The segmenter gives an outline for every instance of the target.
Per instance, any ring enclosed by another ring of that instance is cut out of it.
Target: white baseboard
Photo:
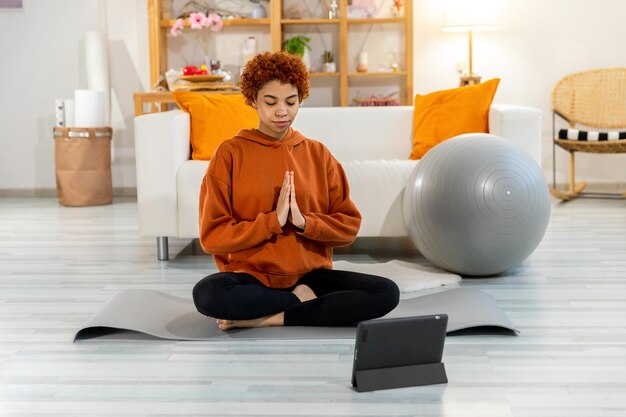
[[[626,192],[626,185],[619,182],[611,183],[594,183],[588,182],[588,184],[584,191],[587,192],[592,192],[621,193]],[[557,182],[556,188],[559,190],[567,190],[569,187],[569,183],[561,183]],[[552,187],[552,181],[548,184]]]
[[[57,193],[56,188],[15,189],[0,189],[0,197],[56,197]],[[626,192],[626,185],[619,182],[613,183],[589,183],[585,191],[610,192],[614,192],[621,193]],[[113,187],[113,196],[136,196],[137,192],[136,187]],[[563,190],[567,190],[569,186],[568,183],[561,183],[557,182],[557,189]],[[548,185],[552,186],[551,181]]]
[[[0,197],[57,197],[57,192],[56,188],[36,188],[32,189],[0,189]],[[137,192],[136,187],[113,187],[113,196],[136,196]]]

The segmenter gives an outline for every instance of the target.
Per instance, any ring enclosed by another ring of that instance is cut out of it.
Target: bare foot
[[[282,326],[284,325],[284,313],[282,312],[277,314],[263,317],[255,319],[245,320],[229,320],[217,319],[216,321],[220,329],[224,331],[229,330],[235,328],[257,328],[261,327]]]
[[[313,291],[309,286],[302,284],[297,286],[296,286],[294,290],[291,292],[294,294],[299,298],[301,302],[304,302],[312,300],[317,298],[316,294]]]

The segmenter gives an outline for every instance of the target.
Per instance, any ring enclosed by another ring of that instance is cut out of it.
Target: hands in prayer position
[[[280,226],[284,226],[288,221],[298,228],[303,230],[305,227],[305,219],[301,213],[296,198],[294,175],[293,171],[286,171],[284,177],[282,186],[279,195],[276,209]]]

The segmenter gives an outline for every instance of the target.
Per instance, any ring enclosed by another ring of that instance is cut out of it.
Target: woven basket
[[[58,201],[65,206],[88,206],[108,204],[112,203],[111,145],[112,131],[111,127],[93,128],[63,127],[53,127],[53,134],[55,145],[55,167]]]
[[[399,106],[400,104],[398,99],[389,97],[371,97],[367,98],[354,98],[352,102],[352,106]]]

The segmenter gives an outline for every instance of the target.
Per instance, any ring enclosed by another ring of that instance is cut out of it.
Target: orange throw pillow
[[[256,128],[259,123],[258,115],[255,109],[245,103],[243,95],[204,94],[178,91],[173,93],[174,98],[179,107],[190,115],[190,131],[192,150],[192,160],[210,160],[213,154],[222,142],[232,138],[242,129]]]
[[[426,95],[416,95],[414,102],[413,129],[413,149],[409,159],[420,159],[433,147],[445,140],[458,135],[468,133],[488,133],[488,114],[500,79],[492,79],[481,84],[434,92]]]

